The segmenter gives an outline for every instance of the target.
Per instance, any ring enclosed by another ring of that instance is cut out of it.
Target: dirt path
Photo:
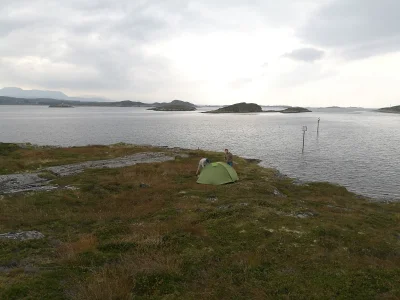
[[[86,169],[111,168],[117,168],[131,166],[140,163],[146,163],[163,162],[171,160],[175,158],[164,153],[156,152],[147,152],[145,153],[140,153],[115,159],[92,161],[67,165],[49,167],[42,170],[42,171],[48,171],[59,177],[75,175],[82,172]],[[26,173],[18,174],[0,175],[0,194],[10,194],[19,192],[36,191],[51,190],[61,188],[58,186],[49,184],[50,180],[40,177],[40,172],[36,172],[34,173]],[[184,156],[181,153],[180,156]]]

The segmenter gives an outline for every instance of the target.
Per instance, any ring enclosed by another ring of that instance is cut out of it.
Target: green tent
[[[217,162],[206,165],[203,169],[200,174],[198,178],[197,183],[203,184],[220,185],[234,182],[238,180],[238,176],[236,172],[232,167],[225,163],[221,162]]]

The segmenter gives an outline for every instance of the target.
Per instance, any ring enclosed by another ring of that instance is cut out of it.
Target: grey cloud
[[[313,62],[320,59],[324,56],[325,52],[324,51],[312,48],[302,48],[293,51],[289,53],[284,54],[283,57],[286,57],[295,60],[307,62]]]
[[[335,0],[326,5],[322,6],[296,34],[307,43],[325,48],[331,48],[336,50],[345,57],[352,58],[359,58],[372,56],[396,51],[400,51],[400,20],[399,16],[400,6],[400,1],[396,0],[366,1],[364,0]]]
[[[14,21],[2,19],[1,21],[0,19],[0,37],[5,36],[17,29],[19,29],[28,26],[29,23],[28,22],[18,21]]]
[[[110,7],[110,1],[72,1],[55,3],[50,2],[34,1],[24,3],[24,12],[19,9],[23,1],[17,0],[0,6],[0,15],[6,15],[7,19],[0,22],[0,57],[5,58],[1,61],[0,80],[4,84],[8,82],[14,85],[23,85],[28,84],[50,88],[89,89],[105,89],[118,90],[131,87],[137,87],[147,80],[140,77],[156,69],[169,75],[168,62],[159,58],[146,55],[142,48],[148,41],[163,37],[157,33],[160,29],[167,31],[169,26],[163,20],[146,15],[146,11],[149,7],[144,0],[143,5],[133,4],[129,1],[120,1],[121,6]],[[34,57],[46,61],[46,73],[34,64],[19,63],[18,60],[24,57]],[[58,3],[61,17],[52,13]],[[152,78],[155,82],[159,76],[152,74]],[[8,26],[2,26],[6,21]]]
[[[122,89],[129,89],[142,92],[146,91],[153,92],[155,86],[165,88],[174,89],[174,85],[186,80],[175,73],[167,59],[146,53],[146,47],[185,34],[200,34],[218,31],[241,31],[250,32],[267,24],[278,26],[295,24],[299,21],[298,9],[308,10],[315,7],[315,0],[303,0],[294,2],[290,0],[274,1],[246,0],[197,1],[175,0],[156,1],[152,0],[121,0],[112,2],[108,0],[71,0],[67,1],[21,0],[0,0],[0,59],[0,82],[23,86],[29,85],[50,88],[78,89],[80,94],[90,90],[107,90],[117,92]],[[44,63],[25,65],[26,57],[45,61]],[[247,84],[251,79],[244,78],[236,81],[235,86]]]

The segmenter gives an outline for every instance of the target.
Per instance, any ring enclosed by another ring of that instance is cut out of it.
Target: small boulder
[[[213,196],[209,196],[207,199],[207,201],[211,202],[215,202],[219,200],[218,199],[216,196],[212,195]]]
[[[296,218],[304,219],[315,216],[315,214],[311,212],[300,212],[302,213],[298,213],[294,216],[296,216]]]
[[[144,183],[140,183],[139,187],[142,188],[148,188],[151,186],[149,185]]]

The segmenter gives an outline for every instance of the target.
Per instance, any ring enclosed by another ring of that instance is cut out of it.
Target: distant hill
[[[67,103],[71,105],[78,105],[81,103],[78,101],[72,101],[55,99],[47,98],[38,98],[34,99],[20,98],[10,97],[4,96],[0,96],[0,105],[55,105],[65,103]]]
[[[136,102],[128,100],[115,102],[93,102],[77,101],[65,100],[46,98],[37,98],[33,99],[23,98],[8,97],[4,96],[0,96],[0,105],[57,105],[64,104],[74,106],[89,106],[112,107],[148,107],[152,106],[151,104],[139,102]]]
[[[378,112],[391,113],[396,113],[400,114],[400,105],[398,106],[388,107],[379,109]]]
[[[170,111],[187,111],[196,110],[196,105],[192,104],[192,103],[179,100],[174,100],[169,103],[146,103],[128,100],[111,102],[113,101],[91,101],[88,99],[78,99],[74,97],[69,97],[60,92],[44,91],[33,91],[35,92],[28,94],[32,96],[37,92],[37,95],[42,95],[48,93],[48,95],[52,95],[55,97],[26,97],[6,96],[0,95],[0,105],[58,105],[62,104],[74,106],[87,106],[110,107],[150,107],[157,108],[157,110]],[[0,90],[1,91],[6,94],[27,94],[24,92],[33,92],[31,91],[25,91],[18,88],[4,88]],[[65,99],[61,97],[67,97]]]
[[[262,112],[262,107],[257,104],[253,103],[249,103],[241,102],[243,103],[239,103],[228,106],[223,107],[216,110],[205,112],[206,113],[247,113]]]
[[[1,89],[0,90],[0,96],[12,97],[16,98],[37,99],[39,98],[46,99],[64,100],[77,101],[100,102],[109,101],[111,100],[99,97],[70,97],[62,92],[58,91],[36,90],[24,90],[20,88],[16,87],[6,87]]]
[[[196,105],[192,104],[192,103],[179,100],[173,100],[172,102],[168,103],[155,103],[154,105],[155,107],[149,109],[149,110],[160,111],[192,111],[196,110]]]

